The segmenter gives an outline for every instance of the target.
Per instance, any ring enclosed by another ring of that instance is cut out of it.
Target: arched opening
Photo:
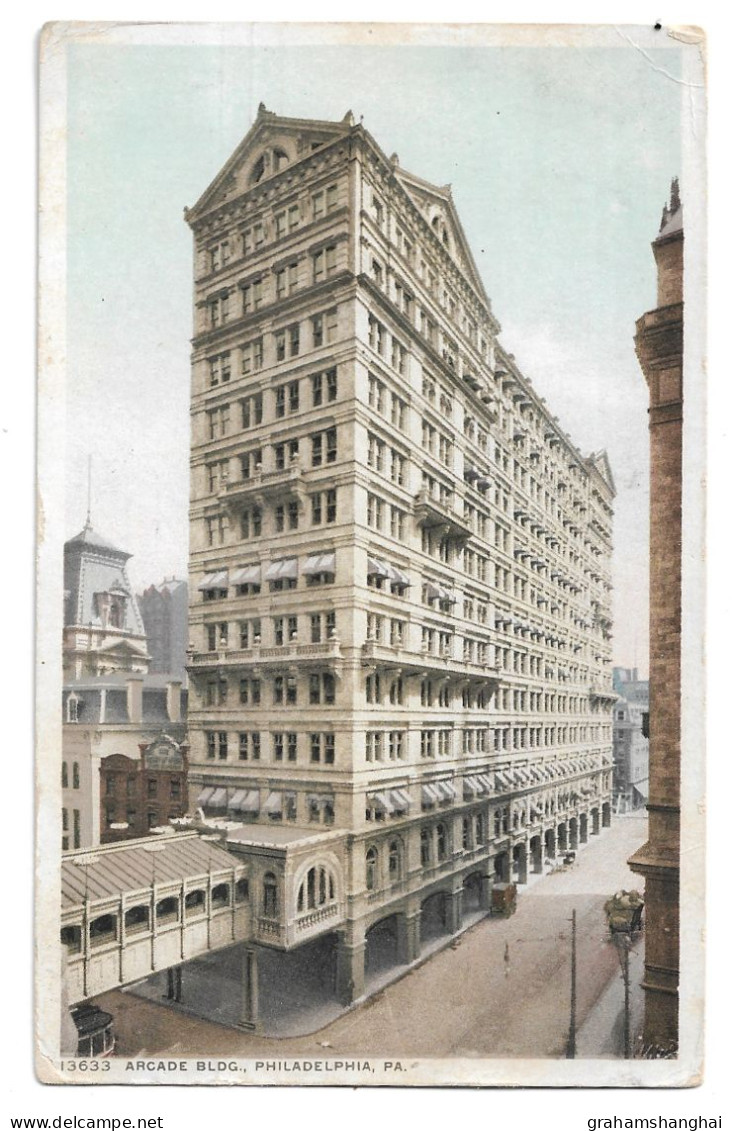
[[[317,909],[335,901],[336,897],[336,887],[334,877],[330,870],[322,866],[314,866],[309,869],[298,890],[296,902],[296,911],[300,913]]]
[[[448,920],[448,895],[444,892],[438,892],[425,899],[421,906],[420,935],[422,943],[449,933]]]
[[[60,941],[67,949],[69,953],[73,954],[81,951],[81,926],[71,925],[73,926],[62,926],[60,933]]]
[[[149,907],[146,905],[137,905],[126,910],[124,920],[125,930],[126,934],[133,934],[147,931],[149,928]]]
[[[211,899],[212,909],[220,909],[230,906],[230,888],[228,883],[221,883],[214,886],[211,893]]]
[[[365,942],[365,971],[367,975],[373,975],[399,964],[399,951],[398,916],[394,914],[387,917],[372,925],[366,933]]]
[[[400,840],[394,840],[389,843],[388,852],[388,871],[390,883],[395,883],[402,879],[402,846]]]
[[[206,893],[201,889],[196,889],[185,894],[185,913],[187,917],[192,917],[198,915],[204,914],[206,909]]]
[[[567,825],[563,822],[558,827],[557,833],[558,837],[558,847],[561,852],[567,851],[568,847],[568,832]]]
[[[156,906],[156,921],[159,926],[178,921],[179,915],[179,902],[176,896],[171,896],[161,899]]]
[[[89,931],[90,943],[91,947],[99,947],[117,940],[117,919],[115,915],[109,914],[105,914],[91,921]]]
[[[530,840],[529,847],[531,862],[531,868],[533,873],[538,874],[542,872],[542,845],[540,835],[535,835]]]
[[[263,878],[262,890],[263,898],[263,916],[266,918],[277,918],[279,907],[277,878],[273,872],[266,872]]]
[[[249,896],[249,889],[248,878],[243,877],[236,881],[235,888],[235,901],[239,903],[247,900]]]
[[[549,829],[545,831],[544,840],[545,853],[548,859],[553,860],[556,854],[556,841],[554,829]]]
[[[482,887],[483,882],[481,873],[475,872],[464,878],[463,885],[463,909],[464,913],[474,912],[480,910],[482,903],[481,899]]]
[[[376,891],[378,884],[378,850],[373,846],[366,850],[365,859],[365,883],[368,891]]]

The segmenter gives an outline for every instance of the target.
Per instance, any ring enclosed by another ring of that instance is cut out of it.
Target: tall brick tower
[[[672,182],[669,208],[664,208],[660,232],[652,245],[658,273],[658,307],[637,320],[635,342],[637,355],[649,387],[650,465],[650,659],[649,840],[630,860],[631,868],[645,877],[647,920],[644,990],[645,994],[644,1046],[656,1051],[676,1050],[678,1039],[680,792],[680,675],[683,370],[683,224],[677,180]]]

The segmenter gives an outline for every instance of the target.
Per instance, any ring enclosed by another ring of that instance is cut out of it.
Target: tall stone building
[[[681,567],[683,373],[683,222],[677,180],[673,181],[669,206],[664,208],[660,230],[652,246],[658,274],[657,308],[643,315],[637,322],[635,342],[638,358],[649,388],[650,468],[650,575],[649,840],[630,860],[631,867],[645,877],[647,920],[645,955],[645,1006],[644,1039],[649,1050],[670,1050],[678,1045],[679,925]]]
[[[613,481],[605,454],[581,455],[498,339],[498,327],[448,189],[429,184],[390,159],[349,112],[340,123],[281,118],[261,107],[252,129],[186,218],[194,235],[195,264],[192,404],[190,796],[205,818],[226,824],[229,847],[249,860],[253,931],[249,975],[258,944],[286,951],[323,942],[342,1000],[355,999],[386,946],[398,964],[413,960],[431,931],[455,932],[465,915],[487,908],[494,882],[518,881],[599,830],[611,817],[611,540]]]
[[[150,671],[154,673],[165,673],[177,679],[185,680],[188,642],[188,586],[185,580],[166,577],[160,585],[149,585],[137,599],[144,624],[150,660]]]
[[[648,732],[649,694],[649,681],[638,679],[638,669],[613,667],[613,686],[619,697],[613,708],[613,740],[614,774],[613,782],[614,808],[616,812],[627,812],[643,807],[648,800],[649,756]]]

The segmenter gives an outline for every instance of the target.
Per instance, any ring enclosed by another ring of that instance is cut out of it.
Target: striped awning
[[[228,801],[227,806],[227,811],[241,810],[244,808],[243,803],[247,793],[247,790],[237,790],[233,792]]]
[[[422,803],[426,805],[432,805],[442,800],[442,796],[436,787],[432,784],[427,783],[422,785],[421,789]]]
[[[376,576],[385,578],[389,577],[389,567],[384,563],[372,557],[367,557],[367,576],[370,577]]]
[[[386,791],[380,791],[368,796],[368,800],[371,806],[378,810],[390,815],[394,812],[395,807],[390,793]]]
[[[204,591],[216,589],[228,588],[228,571],[225,570],[207,574],[203,577],[197,588],[200,591]]]
[[[272,791],[269,794],[264,807],[264,812],[273,815],[277,815],[282,813],[282,793],[279,791]]]
[[[230,575],[230,585],[260,584],[262,571],[260,563],[255,563],[233,571]]]
[[[451,781],[442,781],[440,782],[436,782],[435,785],[444,800],[451,801],[455,799],[457,794],[456,788]]]
[[[302,572],[307,576],[311,576],[321,574],[335,574],[335,552],[329,552],[310,556],[305,561]]]
[[[207,803],[210,808],[226,808],[227,804],[227,789],[222,787],[223,788],[215,788]]]
[[[388,565],[389,577],[393,585],[396,585],[402,587],[409,587],[410,583],[408,577],[397,567],[392,565]]]
[[[213,787],[205,787],[200,792],[196,800],[196,806],[199,807],[206,805],[214,792]]]
[[[480,793],[490,792],[492,789],[492,784],[488,775],[484,774],[478,774],[475,779],[478,785]]]
[[[408,793],[402,789],[396,789],[391,791],[391,797],[395,810],[405,811],[409,811],[410,805],[410,799]]]
[[[467,799],[475,795],[479,790],[478,781],[473,777],[463,777],[463,791],[464,799]]]
[[[270,581],[284,579],[293,579],[298,577],[298,558],[284,558],[270,563],[265,572],[265,580]]]

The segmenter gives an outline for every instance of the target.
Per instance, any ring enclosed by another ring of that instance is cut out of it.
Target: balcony
[[[436,528],[440,534],[460,542],[466,542],[472,534],[471,528],[452,506],[432,497],[427,491],[423,490],[416,495],[414,511],[416,520],[418,526],[428,528]]]
[[[191,668],[202,669],[217,668],[223,665],[232,666],[264,667],[274,670],[294,666],[304,667],[311,666],[321,668],[326,667],[333,668],[340,667],[342,656],[340,641],[336,638],[318,643],[302,643],[292,642],[279,646],[267,646],[257,645],[244,649],[230,649],[219,651],[193,654]]]
[[[298,497],[301,501],[305,494],[304,473],[297,460],[293,460],[288,467],[266,472],[259,470],[249,478],[232,480],[227,481],[219,497],[222,502],[228,505],[244,502],[251,499],[256,501],[278,497]]]
[[[498,668],[487,665],[456,658],[448,651],[443,653],[432,653],[428,651],[413,651],[397,646],[393,646],[374,641],[367,641],[362,647],[362,662],[364,666],[386,670],[400,670],[405,676],[416,675],[442,675],[451,680],[491,684],[494,691],[500,682]]]

